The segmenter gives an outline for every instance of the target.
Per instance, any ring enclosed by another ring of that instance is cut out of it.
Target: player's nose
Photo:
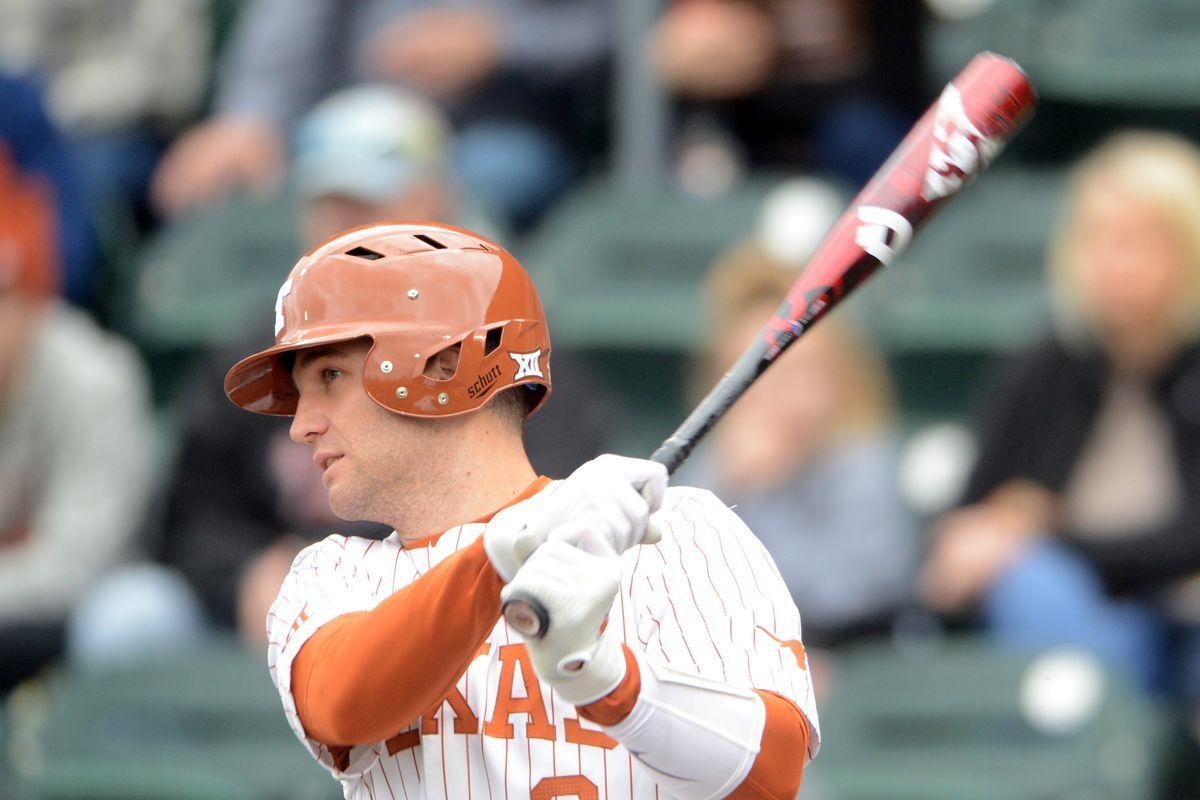
[[[295,414],[289,430],[290,439],[299,443],[312,443],[316,437],[327,431],[328,421],[324,414],[316,407],[315,403],[305,400],[303,393],[298,402]]]

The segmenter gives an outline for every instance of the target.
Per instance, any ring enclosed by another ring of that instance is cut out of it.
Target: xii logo
[[[509,352],[510,357],[517,363],[517,370],[513,380],[520,380],[527,377],[544,377],[539,364],[539,360],[542,354],[541,349],[526,353]]]

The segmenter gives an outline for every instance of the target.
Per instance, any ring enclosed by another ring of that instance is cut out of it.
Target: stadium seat
[[[1168,728],[1162,711],[1132,689],[1121,674],[1106,670],[1082,653],[1063,651],[1023,656],[1001,651],[980,640],[965,638],[901,651],[889,645],[869,645],[840,656],[832,673],[832,692],[821,704],[822,733],[827,743],[806,777],[831,800],[1039,800],[1043,798],[1153,798],[1160,749]]]
[[[626,420],[619,451],[648,455],[680,422],[691,401],[688,395],[692,353],[703,338],[705,321],[701,289],[706,273],[723,250],[755,229],[762,200],[779,180],[763,175],[746,181],[730,192],[715,199],[694,198],[665,187],[650,192],[625,195],[614,183],[600,179],[582,187],[552,212],[518,254],[533,275],[545,303],[554,344],[572,350],[621,395],[626,407],[639,409]]]
[[[13,772],[11,755],[12,751],[12,742],[4,703],[0,701],[0,787],[11,787],[15,785],[15,776]]]
[[[37,800],[123,799],[128,800],[255,800],[280,797],[326,800],[341,796],[340,788],[305,751],[286,725],[278,697],[269,680],[263,657],[230,640],[167,659],[93,672],[62,672],[47,678],[43,685],[22,689],[32,696],[17,705],[9,721],[11,739],[20,738],[26,757],[14,765],[20,788]]]
[[[157,400],[161,403],[168,399],[175,382],[187,366],[189,358],[204,347],[246,334],[247,324],[259,324],[269,337],[271,319],[262,317],[261,308],[271,308],[277,291],[301,251],[295,225],[295,196],[287,189],[266,201],[237,196],[226,203],[207,207],[164,227],[144,245],[135,264],[124,271],[111,295],[109,312],[113,326],[136,343],[150,365]]]
[[[777,180],[765,177],[745,181],[729,193],[712,200],[693,198],[666,188],[652,192],[627,195],[607,181],[597,181],[581,189],[552,213],[522,253],[542,293],[555,340],[574,346],[690,351],[703,329],[699,292],[703,277],[722,250],[754,229],[761,201]]]
[[[936,22],[929,31],[930,71],[937,81],[950,79],[974,52],[987,48],[1016,59],[1028,72],[1044,99],[1143,108],[1200,106],[1200,82],[1190,78],[1200,75],[1200,4],[1187,0],[996,0],[980,15],[968,19]]]
[[[143,248],[127,313],[127,325],[136,342],[151,349],[190,348],[240,334],[249,309],[271,302],[299,253],[293,196],[286,192],[262,202],[241,196],[221,205],[208,207],[166,227]]]

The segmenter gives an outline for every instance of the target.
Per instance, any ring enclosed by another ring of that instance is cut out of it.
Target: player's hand
[[[683,96],[701,100],[725,100],[745,96],[766,83],[776,62],[779,37],[774,21],[757,3],[719,0],[698,0],[694,2],[673,4],[666,12],[655,33],[654,42],[655,58],[665,85]]]
[[[369,48],[368,59],[373,73],[379,78],[396,81],[432,97],[445,97],[466,91],[480,83],[497,68],[501,60],[501,30],[495,15],[486,9],[464,8],[433,8],[407,13],[381,29]]]
[[[620,586],[621,563],[616,553],[595,554],[568,543],[558,536],[557,530],[548,542],[535,551],[501,592],[502,601],[515,594],[538,600],[553,621],[543,638],[524,640],[535,670],[541,679],[551,684],[562,699],[574,705],[585,705],[603,697],[615,689],[625,676],[625,662],[616,625],[601,628]]]
[[[918,588],[921,598],[931,609],[943,613],[956,613],[968,608],[997,581],[1001,574],[1020,558],[1041,528],[1016,506],[993,502],[985,502],[952,512],[941,520],[934,531],[934,544],[918,577]]]
[[[277,188],[282,178],[286,156],[286,145],[282,135],[270,122],[246,117],[217,118],[203,122],[184,133],[165,154],[154,175],[150,192],[156,210],[170,218],[177,217],[241,189],[248,189],[257,197],[266,197]]]
[[[656,462],[613,455],[602,455],[580,467],[566,479],[549,487],[534,497],[498,512],[484,532],[484,547],[495,569],[504,581],[509,581],[537,548],[547,541],[553,530],[558,538],[570,544],[576,544],[593,553],[621,553],[639,543],[653,544],[662,537],[651,517],[661,506],[667,483],[667,469]]]

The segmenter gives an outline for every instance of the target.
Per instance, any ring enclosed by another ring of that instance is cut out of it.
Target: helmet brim
[[[299,393],[293,381],[290,362],[284,359],[286,354],[318,346],[349,341],[365,337],[361,330],[331,332],[299,342],[273,346],[243,359],[234,365],[225,376],[224,387],[227,397],[236,405],[250,412],[278,416],[294,416],[298,404]]]

